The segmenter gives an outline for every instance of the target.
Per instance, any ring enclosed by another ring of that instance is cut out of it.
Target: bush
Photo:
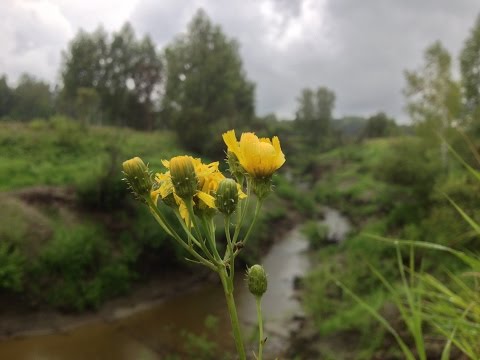
[[[56,138],[56,144],[63,148],[67,151],[76,153],[78,150],[88,128],[82,127],[79,123],[68,117],[61,115],[55,115],[49,119],[51,129],[55,130]]]
[[[9,289],[17,291],[21,290],[23,286],[24,268],[25,259],[14,246],[9,244],[5,242],[0,242],[0,288]]]
[[[322,224],[315,220],[312,220],[305,223],[302,228],[302,232],[307,238],[309,241],[311,249],[318,249],[328,241],[328,225]]]
[[[41,246],[46,240],[51,233],[50,222],[39,211],[17,199],[9,196],[2,196],[0,200],[1,204],[0,213],[0,288],[8,289],[18,291],[23,290],[24,286],[24,280],[25,268],[37,255]]]
[[[275,193],[281,198],[292,202],[297,210],[301,213],[307,216],[312,216],[315,210],[315,204],[312,198],[308,196],[304,193],[299,191],[296,187],[283,176],[274,176],[274,185]]]
[[[383,201],[383,208],[389,212],[389,223],[393,226],[401,226],[405,224],[417,222],[425,216],[429,209],[432,203],[432,196],[436,182],[440,178],[441,172],[439,158],[430,156],[425,146],[415,138],[405,138],[402,142],[393,143],[389,151],[384,154],[382,160],[375,166],[374,173],[378,179],[387,183],[388,187],[385,191],[381,198]]]
[[[38,283],[33,285],[33,291],[39,296],[55,306],[64,309],[82,310],[88,307],[96,307],[106,298],[126,291],[133,276],[128,267],[127,263],[123,262],[121,256],[112,256],[112,251],[106,239],[106,234],[99,228],[87,225],[77,225],[73,227],[58,227],[53,237],[44,250],[39,260],[32,269],[31,277],[35,276]]]
[[[119,149],[112,146],[109,150],[108,158],[102,162],[98,169],[92,168],[90,173],[84,178],[78,180],[76,187],[79,202],[84,206],[91,209],[102,210],[111,210],[121,208],[125,201],[128,191],[126,184],[122,181],[121,164],[121,154]]]
[[[40,118],[36,118],[32,120],[31,120],[28,125],[29,128],[35,131],[41,131],[45,130],[49,128],[49,122],[45,119]]]

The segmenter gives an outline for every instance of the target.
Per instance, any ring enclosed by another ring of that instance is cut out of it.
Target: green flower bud
[[[239,195],[238,194],[238,186],[236,182],[232,179],[225,178],[221,181],[216,192],[215,201],[215,205],[219,211],[226,215],[230,215],[236,210],[238,202]]]
[[[247,279],[249,291],[256,297],[260,297],[266,292],[267,288],[267,276],[264,269],[261,265],[256,264],[251,267],[247,269]]]
[[[183,199],[187,199],[192,198],[197,191],[198,181],[195,171],[193,163],[189,156],[178,156],[170,159],[170,169],[171,179],[177,195]]]
[[[145,164],[139,157],[135,157],[131,159],[123,162],[123,172],[125,176],[125,180],[135,195],[140,199],[144,198],[146,196],[150,196],[150,192],[152,188],[153,184],[152,178],[147,166]]]

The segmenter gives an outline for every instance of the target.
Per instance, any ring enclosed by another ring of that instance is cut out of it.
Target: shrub
[[[33,292],[55,306],[64,309],[82,310],[88,307],[96,307],[107,297],[118,294],[127,290],[133,275],[127,265],[120,256],[112,256],[112,251],[106,239],[106,234],[99,228],[87,224],[71,226],[68,228],[59,226],[56,231],[52,240],[48,243],[39,260],[33,267],[31,277],[36,276],[38,283],[33,285]]]
[[[21,254],[16,247],[5,242],[0,242],[0,288],[9,289],[18,291],[22,289],[23,285],[24,269],[25,258]]]
[[[98,169],[93,168],[91,172],[86,177],[77,180],[76,188],[79,201],[85,207],[98,210],[111,210],[120,208],[125,201],[128,191],[124,181],[122,181],[122,176],[119,158],[120,158],[120,152],[117,148],[112,147],[106,160],[102,161]]]
[[[312,220],[305,223],[302,228],[302,231],[309,241],[311,249],[317,249],[326,243],[328,239],[328,225],[322,224],[315,220]]]

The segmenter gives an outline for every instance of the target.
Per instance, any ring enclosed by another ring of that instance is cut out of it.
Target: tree
[[[230,128],[239,128],[249,123],[254,115],[254,86],[246,77],[239,52],[239,46],[235,40],[227,38],[220,27],[212,23],[204,11],[199,10],[189,24],[187,33],[179,35],[165,50],[166,66],[166,81],[165,92],[162,103],[162,113],[164,119],[169,119],[171,126],[179,133],[179,138],[188,149],[198,152],[215,152],[220,143],[212,143],[212,135]]]
[[[6,75],[2,75],[0,78],[0,118],[9,115],[12,109],[13,101],[13,90],[9,87]]]
[[[363,134],[364,137],[371,138],[384,137],[392,135],[396,130],[396,125],[394,120],[389,118],[385,113],[380,112],[368,118],[367,122],[364,129]]]
[[[311,146],[327,148],[326,142],[329,138],[331,134],[331,128],[332,114],[335,103],[335,93],[326,87],[320,87],[315,91],[307,88],[302,91],[301,95],[298,99],[298,109],[296,113],[296,122],[300,131],[307,142]]]
[[[13,96],[12,117],[19,120],[30,120],[37,117],[46,118],[53,114],[53,97],[48,83],[39,80],[32,76],[24,73],[20,78],[17,86],[13,92]]]
[[[437,41],[426,49],[424,57],[426,62],[423,67],[416,71],[406,71],[405,75],[407,83],[404,93],[407,99],[407,109],[412,119],[416,125],[418,133],[422,135],[432,143],[437,144],[441,143],[440,147],[444,166],[446,166],[447,154],[447,150],[443,142],[441,142],[439,136],[447,139],[453,128],[458,125],[460,119],[461,105],[461,95],[459,83],[453,80],[451,72],[451,57],[447,50]]]
[[[61,72],[63,86],[63,90],[65,97],[72,100],[77,97],[78,88],[94,88],[100,93],[104,92],[107,86],[106,65],[113,60],[108,58],[108,35],[102,28],[98,28],[95,32],[91,33],[80,30],[75,37],[70,43],[67,51],[62,52],[62,58],[63,62]]]
[[[463,89],[466,102],[466,113],[467,117],[477,119],[480,117],[480,15],[477,19],[475,24],[471,31],[470,35],[466,40],[460,56],[460,61],[462,80]]]
[[[76,102],[75,103],[76,113],[82,123],[86,125],[89,125],[95,122],[98,124],[101,124],[100,106],[100,98],[96,90],[92,88],[86,88],[82,87],[77,90]]]
[[[82,89],[93,89],[98,95],[102,112],[109,122],[116,125],[129,126],[144,129],[153,129],[154,100],[159,98],[158,93],[161,83],[163,66],[154,44],[148,36],[138,41],[131,25],[127,22],[120,30],[110,37],[101,27],[91,34],[81,30],[70,44],[68,50],[63,55],[62,77],[63,81],[63,96],[68,108],[73,115],[80,117],[77,104],[81,95]]]
[[[322,134],[327,137],[329,134],[332,118],[332,113],[334,108],[335,102],[335,96],[334,92],[325,87],[318,88],[316,93],[317,105],[317,120],[314,126],[314,131],[318,134]]]

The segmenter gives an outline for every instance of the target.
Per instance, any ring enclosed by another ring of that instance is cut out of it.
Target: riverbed
[[[233,351],[233,340],[230,334],[230,324],[223,293],[219,284],[207,283],[206,285],[189,292],[180,294],[163,302],[116,309],[112,320],[101,319],[78,326],[72,329],[49,335],[35,335],[11,338],[0,342],[0,359],[32,360],[37,359],[47,360],[54,359],[129,359],[163,359],[166,355],[175,353],[180,354],[184,353],[185,333],[208,334],[214,337],[221,351]],[[311,266],[308,251],[308,241],[297,226],[280,241],[274,244],[262,261],[268,275],[268,290],[262,300],[265,330],[265,334],[268,338],[265,348],[265,353],[268,358],[281,354],[287,345],[290,332],[294,330],[295,324],[291,319],[296,315],[302,315],[302,309],[293,285],[295,278],[303,276]],[[253,333],[256,323],[255,301],[246,286],[243,272],[239,269],[236,274],[235,293],[238,311],[246,339]],[[330,231],[337,236],[345,227],[341,215],[333,209],[326,208],[323,222],[330,225]],[[204,325],[207,317],[218,319],[214,330],[207,330]],[[250,350],[255,349],[255,340]]]

